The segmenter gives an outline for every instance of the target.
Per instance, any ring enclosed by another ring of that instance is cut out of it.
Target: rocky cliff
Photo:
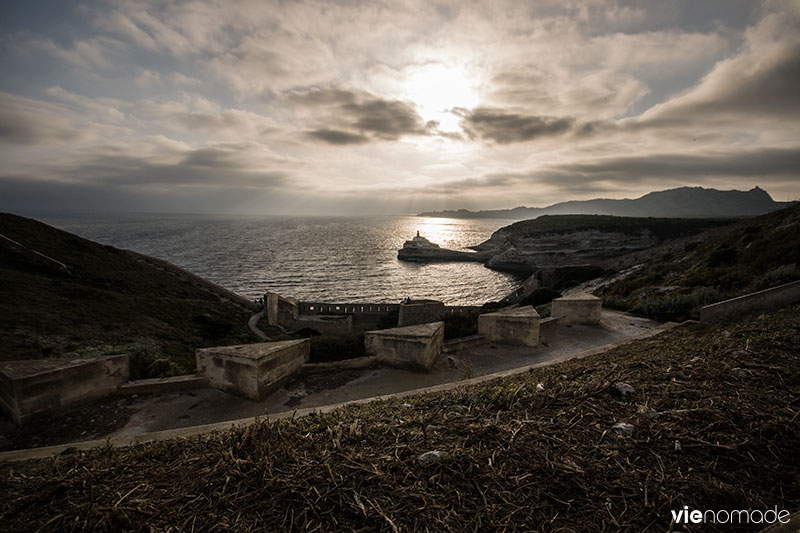
[[[479,253],[490,256],[485,266],[498,270],[528,273],[541,269],[596,264],[609,259],[652,247],[667,241],[696,234],[706,230],[731,223],[731,219],[674,219],[621,217],[594,215],[564,215],[560,216],[544,216],[533,220],[521,221],[498,230],[486,241],[472,248]]]

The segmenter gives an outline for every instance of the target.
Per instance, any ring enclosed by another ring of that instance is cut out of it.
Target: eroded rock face
[[[547,233],[534,236],[520,236],[510,232],[505,232],[501,229],[488,240],[474,248],[482,252],[493,254],[486,265],[493,269],[520,272],[532,272],[540,268],[545,268],[591,264],[628,253],[648,248],[659,243],[658,239],[646,230],[633,234],[588,230],[565,233]]]

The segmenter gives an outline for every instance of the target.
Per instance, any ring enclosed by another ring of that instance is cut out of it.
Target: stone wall
[[[18,361],[9,361],[0,363],[0,407],[10,415],[14,422],[21,425],[30,417],[37,414],[56,410],[69,405],[103,397],[115,393],[119,385],[129,381],[129,359],[127,355],[115,355],[100,358],[82,359],[57,359]]]
[[[399,308],[398,327],[402,327],[410,325],[429,323],[439,321],[445,313],[445,306],[443,302],[431,300],[421,300],[401,304]]]
[[[478,347],[486,345],[489,341],[488,336],[481,334],[470,335],[470,336],[453,339],[445,341],[443,345],[443,352],[450,354],[456,353],[460,351]]]
[[[800,280],[790,283],[709,305],[702,308],[700,314],[700,320],[704,322],[721,320],[738,316],[742,314],[758,311],[771,310],[800,301]]]

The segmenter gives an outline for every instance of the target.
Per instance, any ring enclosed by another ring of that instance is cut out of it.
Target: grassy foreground
[[[426,530],[664,531],[670,528],[672,509],[798,509],[800,505],[800,371],[800,305],[777,312],[719,326],[687,326],[592,357],[538,369],[522,376],[442,393],[384,401],[301,419],[261,423],[245,428],[128,448],[66,454],[55,459],[0,466],[0,523],[9,530],[214,530],[403,531]],[[632,385],[636,392],[625,400],[613,392],[617,381]],[[730,526],[676,526],[683,531],[733,530]],[[631,436],[611,429],[618,422],[628,422],[637,428]],[[433,450],[441,456],[426,463],[419,456]]]

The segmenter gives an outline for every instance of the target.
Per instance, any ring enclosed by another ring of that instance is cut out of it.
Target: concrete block
[[[501,310],[496,312],[478,315],[478,330],[480,334],[486,335],[491,343],[522,346],[537,346],[539,342],[539,315],[532,306]]]
[[[27,360],[0,362],[0,407],[9,414],[16,424],[21,425],[30,417],[36,414],[53,411],[72,404],[99,398],[115,393],[119,385],[129,381],[129,360],[127,355],[114,355],[97,358]]]
[[[368,332],[365,333],[365,347],[368,354],[377,357],[379,361],[392,365],[409,367],[420,370],[429,371],[435,364],[442,351],[444,336],[444,322],[439,322],[429,323]]]
[[[584,293],[577,293],[554,299],[552,302],[551,316],[557,318],[562,318],[564,324],[599,324],[601,319],[602,299],[592,295]]]
[[[195,353],[198,372],[204,374],[212,387],[256,401],[261,400],[278,388],[310,358],[310,341],[306,339],[297,340],[238,345],[198,349]]]

